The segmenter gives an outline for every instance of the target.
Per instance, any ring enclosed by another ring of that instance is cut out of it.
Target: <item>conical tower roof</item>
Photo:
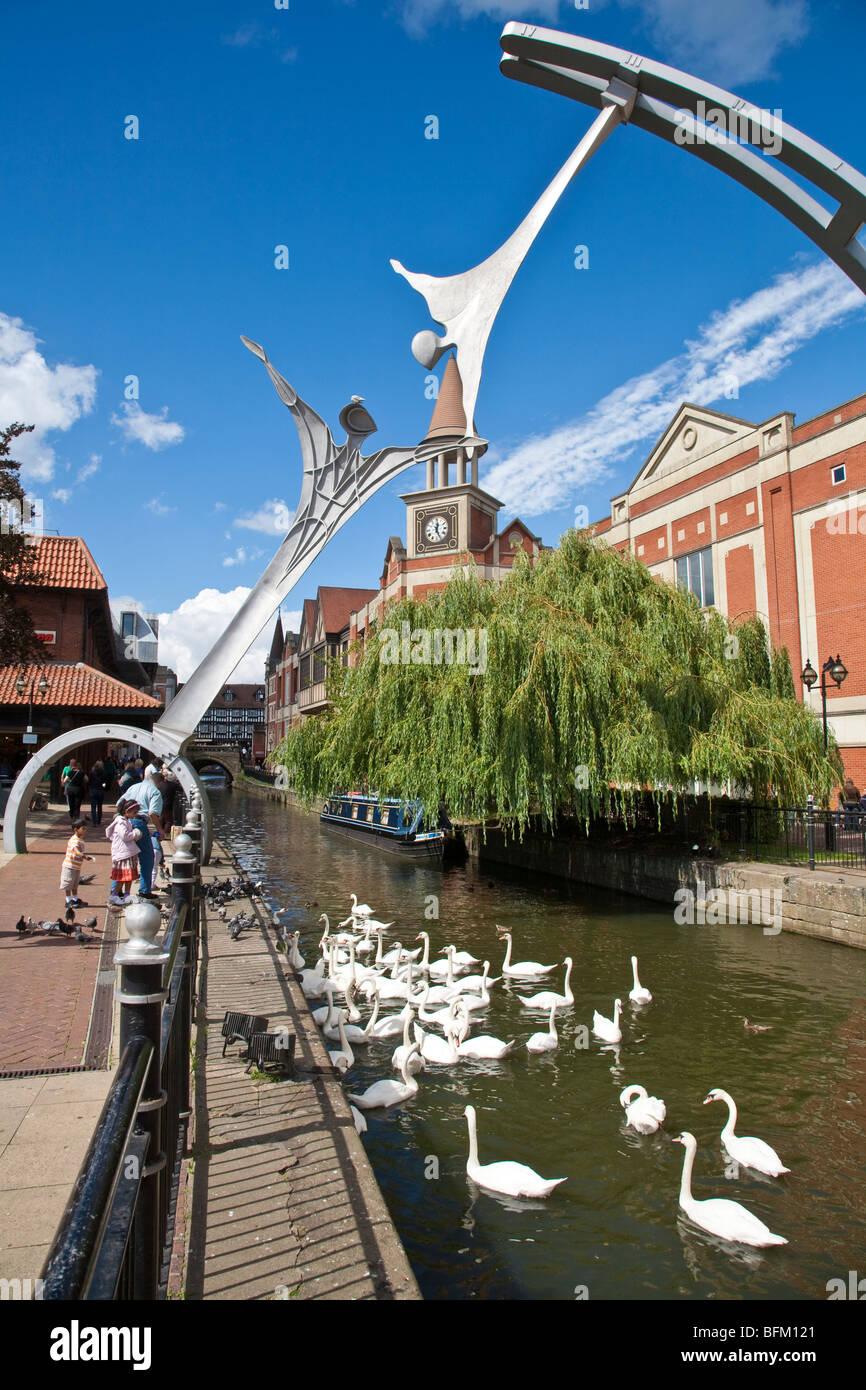
[[[426,439],[431,439],[446,436],[462,438],[467,434],[466,420],[463,404],[463,384],[454,354],[448,358]]]

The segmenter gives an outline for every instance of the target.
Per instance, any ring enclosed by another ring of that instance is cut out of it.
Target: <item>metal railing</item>
[[[832,810],[807,805],[803,808],[744,803],[722,808],[716,803],[713,808],[713,824],[718,834],[720,848],[727,853],[733,852],[756,860],[829,866],[866,871],[866,812],[853,806]]]
[[[142,903],[126,911],[128,939],[118,950],[121,1060],[42,1274],[45,1300],[153,1300],[165,1297],[171,1260],[177,1200],[190,1113],[190,1065],[199,933],[198,854],[201,840],[200,806],[194,803],[184,828],[188,838],[176,838],[172,863],[172,910],[162,941],[157,940],[161,914],[152,904]]]

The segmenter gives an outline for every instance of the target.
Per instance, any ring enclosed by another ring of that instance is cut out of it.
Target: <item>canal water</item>
[[[504,956],[495,925],[513,930],[515,960],[573,961],[574,1007],[556,1015],[561,1046],[550,1055],[530,1056],[523,1044],[531,1032],[545,1030],[548,1017],[522,1009],[518,997],[539,988],[562,989],[563,970],[524,990],[498,984],[479,1031],[520,1044],[503,1062],[465,1062],[421,1073],[419,1094],[398,1109],[369,1112],[365,1147],[426,1299],[827,1299],[827,1281],[866,1271],[866,956],[854,950],[749,926],[679,926],[665,906],[498,868],[412,866],[321,827],[315,818],[236,789],[214,796],[217,833],[252,873],[266,879],[268,896],[289,908],[285,921],[301,929],[302,953],[314,964],[322,911],[335,923],[347,915],[352,891],[411,948],[422,928],[431,933],[431,954],[450,940],[498,969]],[[760,1251],[727,1245],[689,1225],[676,1206],[684,1149],[671,1140],[685,1128],[699,1140],[692,1190],[698,1198],[727,1197],[741,1202],[791,1243]],[[548,1178],[568,1178],[547,1202],[517,1201],[478,1190],[467,1178],[466,1103],[477,1108],[481,1163],[514,1159]],[[701,1104],[712,1087],[727,1089],[739,1105],[738,1134],[759,1136],[775,1148],[792,1172],[779,1180],[731,1167],[718,1142],[727,1107]],[[626,1130],[618,1092],[633,1082],[666,1101],[668,1117],[663,1130],[645,1138]],[[393,1040],[358,1049],[346,1089],[359,1092],[391,1072]],[[614,1051],[593,1039],[581,1047],[580,1024],[591,1030],[594,1008],[611,1017],[616,995],[624,1000],[623,1041]],[[654,1001],[640,1010],[628,1004],[632,953]],[[744,1015],[771,1027],[759,1035],[744,1030]]]

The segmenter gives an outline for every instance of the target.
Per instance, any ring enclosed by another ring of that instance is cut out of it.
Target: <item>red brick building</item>
[[[841,688],[828,679],[828,722],[842,750],[846,772],[862,790],[866,780],[866,398],[865,394],[797,426],[793,413],[783,412],[759,424],[687,403],[682,406],[626,491],[612,499],[610,516],[594,524],[593,531],[619,550],[629,549],[659,577],[689,587],[705,606],[713,605],[734,621],[755,612],[763,619],[774,645],[787,647],[797,689],[808,658],[819,675],[826,658],[839,654],[849,674]],[[820,714],[820,688],[805,696]]]
[[[118,678],[118,656],[106,581],[82,538],[45,536],[35,539],[35,573],[26,584],[14,585],[14,598],[30,611],[44,654],[43,664],[1,666],[0,671],[0,757],[16,771],[33,751],[34,743],[23,739],[29,721],[39,747],[60,733],[104,718],[149,728],[161,709],[160,701]],[[94,743],[78,751],[83,761],[93,760],[107,749]]]

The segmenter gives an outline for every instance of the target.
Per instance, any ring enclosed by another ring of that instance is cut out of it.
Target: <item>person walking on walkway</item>
[[[106,789],[109,784],[108,774],[102,761],[98,760],[91,769],[87,777],[91,811],[91,823],[95,826],[101,825],[103,803]]]
[[[105,788],[106,794],[110,795],[117,775],[117,764],[110,751],[103,761],[103,766],[106,778],[106,783]]]
[[[80,763],[77,759],[71,759],[63,784],[63,788],[67,803],[70,819],[74,823],[79,817],[81,804],[86,788],[86,778]]]
[[[65,891],[67,907],[75,907],[86,906],[77,895],[82,867],[85,861],[93,861],[94,857],[85,853],[84,845],[86,830],[86,821],[79,819],[73,823],[71,836],[67,844],[60,879],[60,888]]]
[[[139,778],[136,771],[134,760],[128,759],[124,765],[124,769],[120,777],[118,787],[120,795],[127,792],[131,787],[139,782]]]
[[[139,873],[138,848],[143,833],[133,822],[140,808],[134,800],[126,801],[105,831],[106,837],[111,841],[112,869],[111,891],[108,901],[112,907],[125,907],[129,899],[131,884]]]

